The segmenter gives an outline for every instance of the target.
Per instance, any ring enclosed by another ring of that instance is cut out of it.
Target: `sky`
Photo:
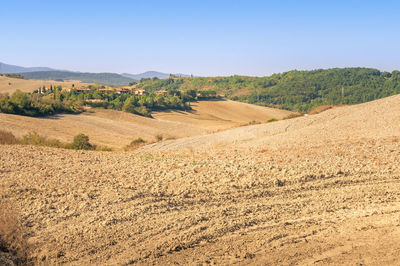
[[[386,71],[400,69],[400,1],[318,0],[245,1],[225,0],[180,1],[174,0],[163,1],[147,0],[50,0],[0,0],[0,62],[22,66],[43,66],[74,71],[93,72],[138,73],[151,70],[169,73],[182,73],[200,76],[212,76],[241,75],[262,76],[295,69],[303,70],[338,67],[371,67]]]

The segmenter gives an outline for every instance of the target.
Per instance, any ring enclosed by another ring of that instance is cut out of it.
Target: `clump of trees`
[[[0,112],[14,114],[37,117],[57,114],[60,113],[79,113],[83,111],[83,102],[76,99],[69,98],[62,94],[54,90],[51,95],[43,95],[36,93],[25,93],[20,91],[16,91],[10,96],[6,94],[0,95]]]

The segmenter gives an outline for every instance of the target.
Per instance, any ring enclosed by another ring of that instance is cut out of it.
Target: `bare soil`
[[[329,110],[320,114],[265,124],[238,128],[205,136],[198,136],[163,142],[132,152],[111,152],[77,151],[18,145],[0,146],[0,187],[3,197],[13,201],[19,209],[31,250],[30,256],[39,264],[90,264],[111,265],[226,264],[362,265],[398,265],[400,261],[400,183],[400,95],[369,103]]]

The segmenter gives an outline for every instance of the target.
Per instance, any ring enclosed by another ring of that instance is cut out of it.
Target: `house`
[[[145,95],[146,94],[146,90],[144,89],[138,88],[140,89],[135,89],[135,95]]]
[[[99,89],[99,92],[103,93],[114,92],[115,90],[115,89],[108,87],[104,88]]]
[[[119,94],[129,93],[132,91],[128,88],[121,88],[117,90],[118,95]],[[135,93],[136,95],[136,92]]]
[[[159,95],[165,95],[163,96],[167,95],[168,91],[164,90],[159,90],[154,92],[156,93],[154,94]]]
[[[78,87],[80,88],[75,88],[72,90],[78,93],[83,93],[92,91],[88,88],[84,87]]]

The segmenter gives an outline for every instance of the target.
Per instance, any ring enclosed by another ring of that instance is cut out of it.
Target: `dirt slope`
[[[1,200],[13,202],[20,212],[29,242],[32,246],[30,255],[35,262],[44,264],[157,265],[183,264],[188,265],[208,264],[299,265],[399,265],[400,261],[400,172],[398,165],[400,160],[400,96],[396,96],[366,104],[332,110],[317,115],[263,125],[239,128],[205,137],[194,137],[153,145],[153,149],[127,153],[74,151],[27,146],[0,146],[0,182]],[[215,138],[219,141],[213,146],[207,145],[205,149],[190,148],[196,138],[202,144],[205,138]],[[232,141],[228,132],[237,132],[238,142]],[[218,142],[227,137],[225,144]]]
[[[263,107],[230,101],[206,101],[193,104],[193,112],[172,112],[158,113],[154,114],[155,119],[152,119],[123,112],[110,110],[94,109],[78,115],[71,115],[65,114],[47,118],[36,118],[5,114],[0,114],[0,127],[13,133],[18,136],[34,131],[46,136],[59,139],[63,141],[71,141],[75,135],[82,133],[87,134],[92,142],[97,144],[109,146],[118,149],[128,144],[134,139],[140,137],[152,141],[160,134],[165,138],[180,138],[189,136],[206,134],[213,131],[226,129],[238,126],[253,120],[264,121],[273,118],[281,118],[292,113],[287,111]]]
[[[260,123],[264,123],[273,118],[278,119],[282,119],[294,113],[289,111],[254,105],[228,100],[220,100],[216,101],[202,101],[190,104],[194,111],[188,113],[186,112],[163,112],[157,113],[153,116],[159,119],[183,123],[192,125],[206,129],[209,132],[217,131],[244,125],[253,122]]]
[[[23,79],[11,78],[3,76],[0,76],[0,93],[12,93],[17,90],[25,92],[31,92],[45,85],[47,89],[52,85],[61,85],[64,89],[71,88],[73,83],[76,86],[80,85],[84,85],[86,84],[79,81],[71,81],[63,82],[43,80],[33,80]]]
[[[283,144],[296,142],[301,143],[306,142],[311,140],[315,143],[322,144],[326,141],[332,139],[349,139],[372,138],[394,136],[400,135],[400,95],[399,95],[363,104],[351,106],[347,106],[331,109],[319,114],[300,117],[293,119],[258,125],[237,128],[203,136],[199,136],[155,144],[147,147],[155,150],[166,149],[178,150],[188,148],[208,148],[214,146],[224,146],[234,144],[239,147],[257,147],[261,146],[278,147]]]

